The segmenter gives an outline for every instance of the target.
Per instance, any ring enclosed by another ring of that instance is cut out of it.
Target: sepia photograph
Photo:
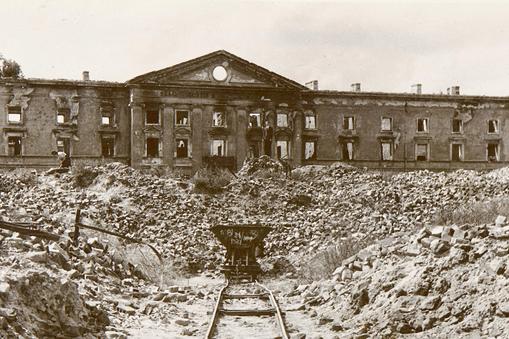
[[[509,1],[500,0],[144,0],[30,0],[20,1],[0,0],[0,255],[0,338],[169,339],[334,339],[405,338],[440,339],[509,338],[509,143],[509,54]]]

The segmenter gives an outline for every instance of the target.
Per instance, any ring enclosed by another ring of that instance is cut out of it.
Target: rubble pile
[[[0,260],[0,337],[10,338],[17,337],[78,337],[93,338],[104,331],[105,327],[109,324],[109,319],[103,308],[91,302],[89,297],[98,293],[89,285],[81,284],[94,268],[102,256],[96,254],[93,259],[78,248],[73,249],[83,258],[72,257],[71,250],[67,251],[63,248],[64,243],[48,242],[34,237],[22,236],[12,232],[2,231],[0,237],[2,246]],[[89,263],[83,257],[88,257]]]
[[[79,246],[74,246],[67,233],[63,233],[59,242],[43,240],[32,236],[23,236],[18,233],[2,230],[0,236],[0,338],[26,337],[49,338],[71,337],[88,338],[126,338],[129,329],[140,325],[139,321],[150,319],[161,328],[161,322],[166,326],[172,325],[176,335],[194,335],[207,324],[193,319],[201,319],[203,315],[195,315],[188,309],[194,307],[204,315],[217,294],[218,285],[192,287],[179,285],[158,285],[152,281],[148,281],[140,269],[130,263],[123,252],[116,253],[119,247],[107,238],[100,238],[80,232]]]
[[[258,158],[246,159],[246,160],[243,166],[238,172],[238,176],[248,176],[255,175],[259,174],[263,172],[270,173],[279,173],[283,172],[283,165],[279,162],[275,161],[266,155],[263,155]]]
[[[392,234],[403,233],[430,222],[437,213],[455,209],[470,202],[483,201],[509,194],[509,180],[473,171],[462,170],[448,173],[421,171],[395,174],[364,170],[340,164],[329,166],[308,166],[294,170],[290,179],[284,176],[281,164],[264,156],[247,162],[234,180],[219,194],[210,195],[193,193],[190,183],[178,179],[147,174],[118,163],[95,167],[94,172],[98,174],[89,188],[77,188],[73,186],[72,174],[63,174],[59,178],[38,176],[38,184],[2,195],[0,213],[27,215],[28,220],[60,233],[73,225],[75,211],[80,206],[85,223],[110,229],[152,243],[166,258],[183,259],[193,271],[205,268],[212,269],[222,258],[221,248],[208,229],[215,224],[243,223],[248,224],[259,223],[273,225],[275,229],[268,235],[265,253],[271,257],[290,258],[292,262],[298,262],[302,256],[307,256],[327,247],[338,239],[350,236],[383,238]]]
[[[414,235],[403,238],[388,238],[366,248],[342,263],[330,280],[316,281],[308,285],[297,286],[287,296],[303,303],[301,308],[316,314],[317,321],[321,321],[342,335],[380,336],[392,337],[410,333],[424,337],[497,337],[509,333],[509,225],[505,216],[499,216],[494,224],[474,226],[473,225],[424,227]]]

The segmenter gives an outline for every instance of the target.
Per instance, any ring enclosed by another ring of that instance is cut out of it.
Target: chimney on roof
[[[460,95],[460,86],[451,86],[451,87],[447,89],[447,94],[450,95]]]
[[[361,92],[361,83],[355,83],[351,84],[351,90],[354,92]]]
[[[305,82],[305,86],[312,90],[318,90],[318,80],[314,80],[310,81],[306,83]]]
[[[415,94],[422,94],[422,84],[415,84],[411,86],[412,89],[412,93]]]
[[[83,71],[82,76],[83,74],[83,81],[88,81],[90,80],[90,76],[89,71]]]

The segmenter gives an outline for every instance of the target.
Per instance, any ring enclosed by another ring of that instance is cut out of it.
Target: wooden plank
[[[272,316],[276,313],[276,310],[271,308],[272,309],[220,309],[220,313],[225,315],[236,316]]]
[[[268,294],[267,293],[264,293],[260,294],[228,294],[224,295],[224,299],[242,299],[251,298],[268,299],[270,298]]]

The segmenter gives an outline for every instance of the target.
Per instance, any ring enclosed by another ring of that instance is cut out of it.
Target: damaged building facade
[[[386,93],[362,92],[359,84],[354,84],[351,91],[320,91],[315,81],[307,87],[224,51],[218,51],[174,66],[142,75],[123,83],[89,80],[88,72],[84,72],[82,80],[0,79],[0,167],[50,167],[56,163],[50,151],[62,150],[70,154],[74,162],[95,163],[120,161],[137,168],[164,167],[191,173],[206,165],[216,165],[238,170],[246,158],[266,155],[287,160],[294,166],[309,164],[326,164],[336,161],[346,161],[354,165],[372,168],[405,170],[414,169],[452,169],[461,168],[486,169],[506,166],[509,155],[504,140],[509,140],[509,130],[505,127],[509,109],[509,97],[461,96],[458,87],[452,87],[447,95],[422,94],[420,85],[411,93]]]

